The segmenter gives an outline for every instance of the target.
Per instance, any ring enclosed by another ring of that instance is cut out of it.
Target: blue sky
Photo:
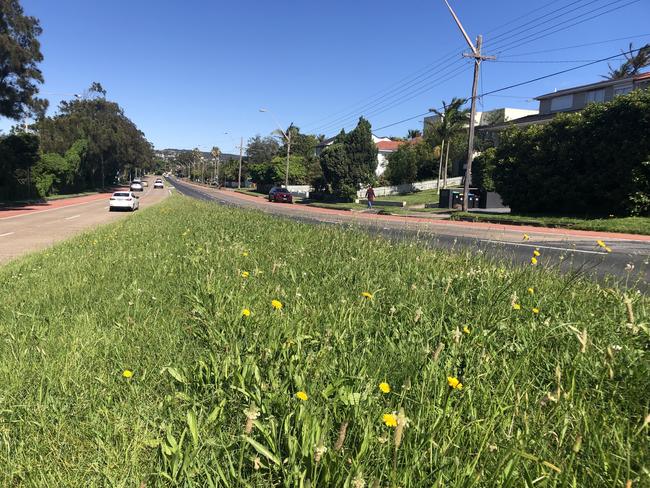
[[[455,96],[468,97],[471,86],[471,65],[459,56],[465,44],[442,0],[413,0],[407,3],[383,0],[335,0],[320,2],[293,0],[212,0],[114,0],[107,2],[80,0],[21,0],[27,14],[39,17],[45,33],[41,36],[45,83],[40,92],[50,100],[53,114],[60,99],[82,91],[94,81],[99,81],[157,148],[220,146],[225,152],[234,152],[240,136],[266,135],[276,127],[272,114],[285,126],[293,122],[305,131],[330,134],[353,127],[358,116],[366,113],[375,129],[421,113]],[[542,1],[500,0],[490,1],[451,0],[471,36],[485,33],[486,54],[499,53],[499,61],[484,63],[480,91],[486,91],[618,53],[631,40],[637,47],[650,41],[650,0],[556,0]],[[530,98],[556,89],[594,81],[607,71],[606,62],[502,93],[508,97],[484,97],[481,108],[513,107],[537,108]],[[404,135],[409,128],[421,128],[421,117],[380,131],[379,135]],[[526,54],[589,43],[600,44],[533,54]],[[6,130],[13,123],[0,118],[0,130]],[[267,107],[273,114],[259,112],[259,107]],[[630,40],[603,41],[640,36]]]

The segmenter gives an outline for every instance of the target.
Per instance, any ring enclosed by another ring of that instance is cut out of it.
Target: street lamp
[[[290,158],[291,138],[291,134],[290,130],[286,132],[284,131],[272,112],[265,108],[260,108],[259,111],[264,113],[269,112],[278,127],[280,132],[286,141],[287,143],[287,158],[285,176],[285,187],[289,188],[288,187],[289,166]]]
[[[239,158],[238,179],[238,189],[241,189],[241,180],[242,170],[243,148],[243,135],[240,140],[240,142],[239,146],[234,146],[239,148]],[[232,142],[233,140],[229,133],[225,132],[224,134],[229,136]],[[264,109],[260,109],[260,111],[265,111]]]

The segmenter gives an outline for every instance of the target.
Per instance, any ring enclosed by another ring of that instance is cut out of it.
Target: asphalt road
[[[130,214],[130,212],[109,212],[108,208],[110,194],[105,197],[89,201],[70,199],[59,206],[22,212],[7,212],[10,216],[4,217],[0,211],[0,264],[33,251],[41,250],[69,237],[102,224],[113,222]],[[140,209],[145,208],[161,201],[170,193],[168,189],[160,190],[153,190],[154,177],[150,177],[148,186],[142,194],[140,200]]]
[[[432,219],[400,217],[337,211],[294,205],[270,203],[261,198],[253,198],[225,190],[218,190],[191,184],[172,178],[171,182],[179,192],[189,197],[221,204],[253,209],[307,223],[337,225],[354,225],[368,232],[394,240],[414,240],[435,248],[462,250],[506,260],[510,265],[529,266],[533,250],[538,249],[542,254],[539,259],[539,264],[548,267],[554,267],[564,273],[578,277],[583,275],[600,280],[614,280],[622,286],[647,291],[650,280],[650,241],[614,238],[610,235],[596,236],[591,233],[538,228],[524,229],[505,226],[458,222],[446,222]],[[596,240],[602,237],[613,250],[609,253],[596,245]],[[530,240],[523,241],[524,232],[530,236]]]

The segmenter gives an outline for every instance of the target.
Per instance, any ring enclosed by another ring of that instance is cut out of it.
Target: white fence
[[[374,188],[376,197],[380,197],[410,193],[417,191],[437,189],[438,183],[438,179],[399,185]],[[455,177],[453,178],[447,178],[447,186],[456,186],[460,185],[462,181],[462,177]],[[357,196],[360,198],[365,198],[366,191],[365,187],[357,192]]]
[[[290,193],[294,196],[302,197],[304,198],[308,198],[311,190],[311,185],[288,185],[287,188]]]

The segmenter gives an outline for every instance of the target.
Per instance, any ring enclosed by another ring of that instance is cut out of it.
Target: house
[[[500,131],[513,125],[519,127],[526,127],[532,125],[544,124],[550,122],[558,113],[570,113],[579,111],[585,108],[588,104],[596,102],[607,102],[613,100],[616,96],[628,93],[636,89],[650,88],[650,72],[649,72],[618,80],[607,80],[557,91],[536,97],[539,104],[539,113],[535,115],[530,115],[496,124],[490,124],[477,127],[479,132],[496,134]]]
[[[505,122],[521,118],[526,116],[530,116],[538,114],[537,110],[506,107],[483,112],[477,111],[475,117],[475,126],[491,125],[495,123]],[[425,132],[440,120],[440,116],[436,114],[424,118],[424,122],[423,129]]]

